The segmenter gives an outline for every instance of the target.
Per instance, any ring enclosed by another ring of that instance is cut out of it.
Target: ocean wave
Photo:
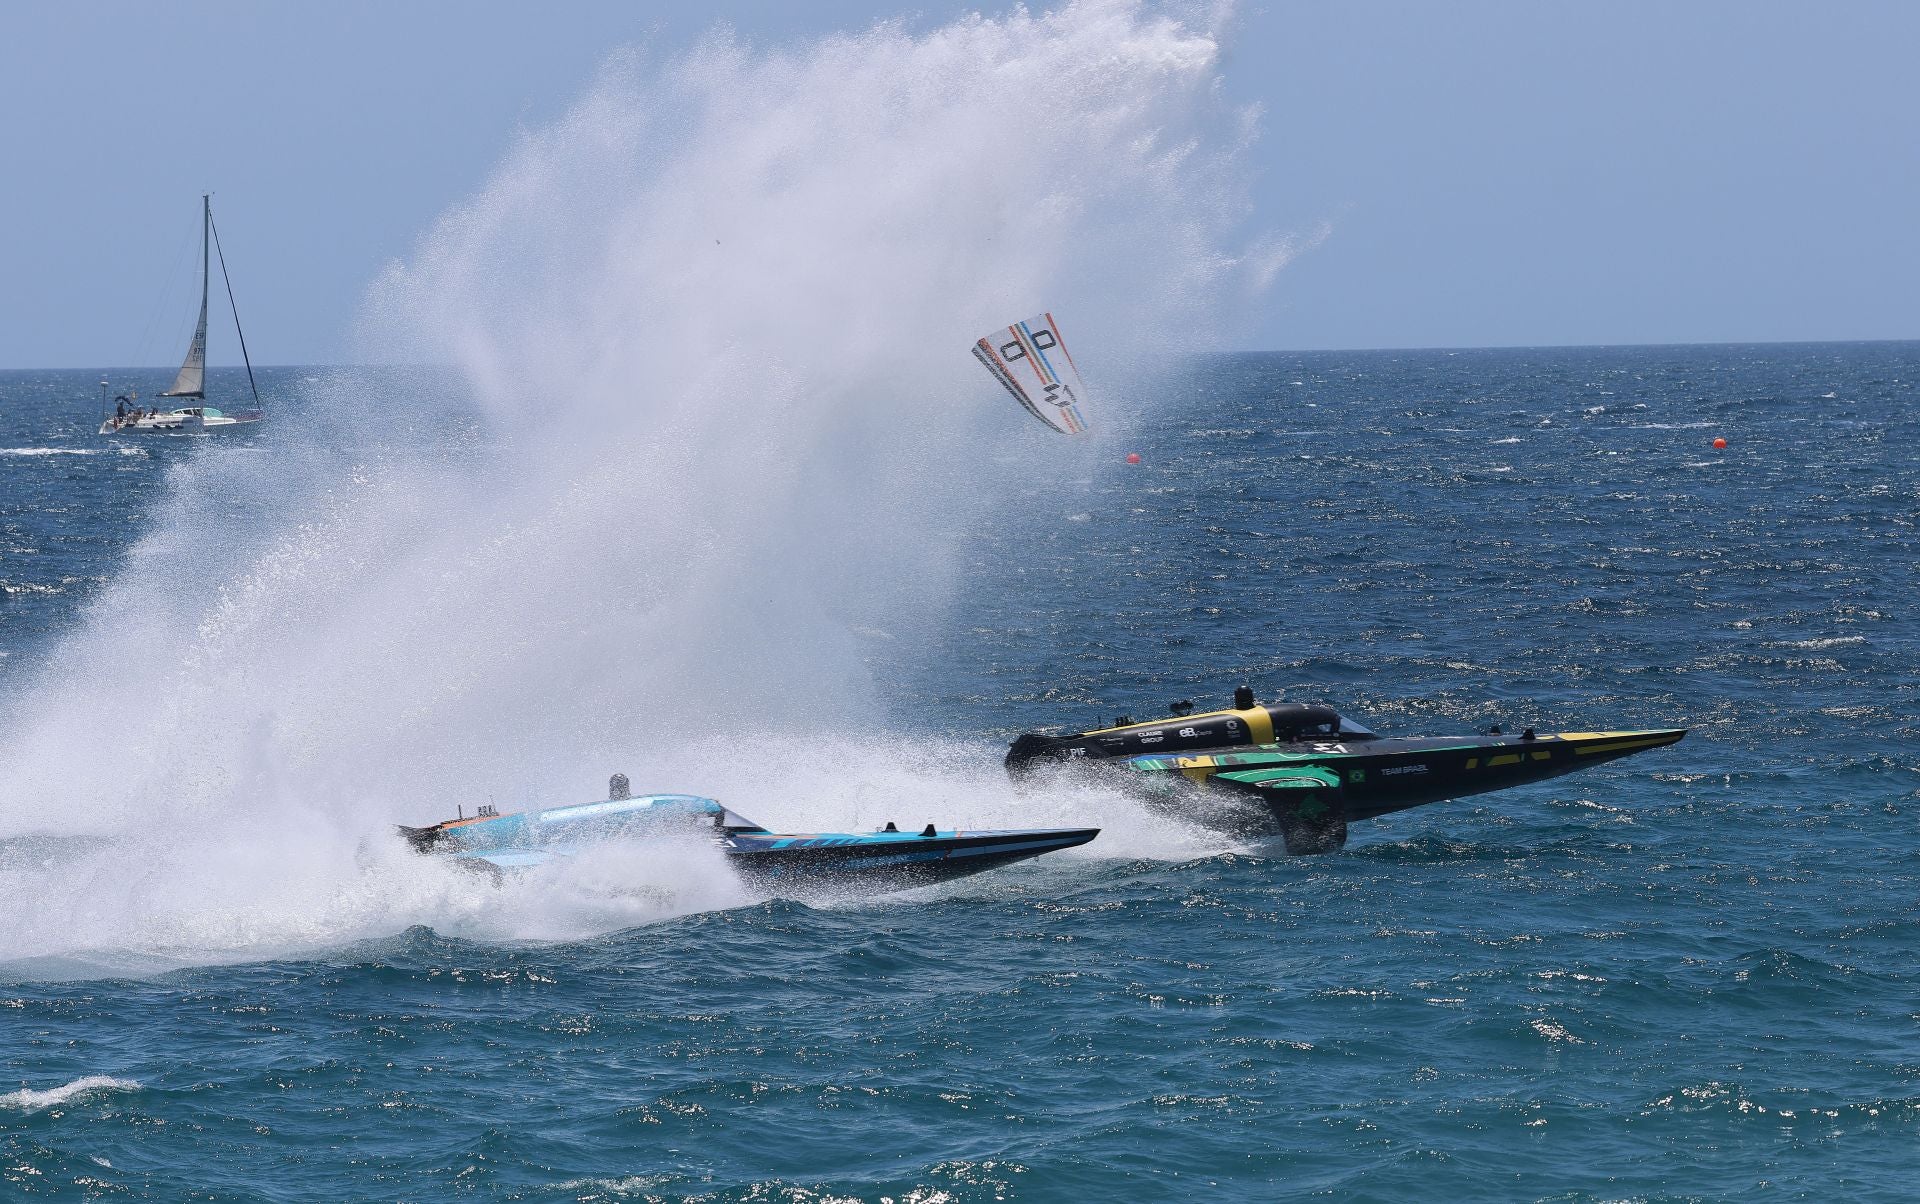
[[[104,1075],[88,1075],[51,1089],[39,1091],[24,1087],[17,1091],[0,1095],[0,1108],[8,1108],[25,1113],[32,1113],[61,1105],[75,1098],[89,1093],[107,1091],[138,1091],[141,1085],[136,1082]]]
[[[63,455],[91,455],[98,454],[98,449],[52,448],[40,447],[20,447],[16,448],[0,448],[0,455],[24,457]]]
[[[1552,1044],[1583,1044],[1587,1043],[1559,1023],[1543,1018],[1535,1018],[1529,1021],[1529,1027]]]

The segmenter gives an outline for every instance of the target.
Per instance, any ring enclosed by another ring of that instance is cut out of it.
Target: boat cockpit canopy
[[[1278,742],[1361,740],[1376,738],[1376,734],[1362,724],[1344,717],[1330,707],[1305,704],[1278,704],[1267,707],[1274,723],[1274,739]]]

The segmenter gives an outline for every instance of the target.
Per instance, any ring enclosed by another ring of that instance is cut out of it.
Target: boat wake
[[[501,893],[362,846],[393,823],[429,823],[490,800],[510,808],[590,800],[615,769],[643,788],[717,795],[779,830],[818,830],[852,822],[1100,823],[1099,855],[1128,849],[1127,824],[1085,795],[1022,800],[888,735],[896,700],[868,674],[869,632],[934,629],[981,526],[1025,520],[1001,499],[1062,493],[1038,513],[1074,513],[1109,444],[1152,405],[1154,364],[1233,336],[1228,314],[1280,264],[1280,243],[1244,235],[1237,154],[1250,124],[1217,98],[1215,38],[1125,3],[1081,3],[1054,14],[966,19],[915,37],[894,26],[768,52],[717,35],[680,58],[622,55],[563,121],[524,138],[478,195],[451,211],[372,288],[363,323],[367,356],[455,367],[457,405],[394,376],[328,375],[245,457],[213,446],[173,467],[171,506],[72,632],[32,670],[17,666],[0,715],[0,834],[91,835],[107,843],[54,866],[15,862],[0,872],[0,961],[97,948],[220,951],[315,948],[412,924],[506,936],[618,926],[647,911],[646,897],[609,905]],[[966,340],[1017,313],[1072,312],[1076,357],[1103,402],[1102,431],[1072,446],[1019,415],[966,354]],[[721,868],[688,858],[680,894],[701,906],[734,888]]]
[[[382,817],[356,824],[317,804],[181,822],[167,831],[100,835],[36,832],[0,839],[0,897],[33,901],[1,920],[0,981],[148,976],[190,966],[306,957],[418,926],[461,941],[566,942],[691,914],[749,905],[781,894],[777,886],[744,882],[714,842],[699,836],[613,840],[529,869],[494,875],[414,851]],[[992,745],[924,742],[912,746],[919,764],[905,767],[873,750],[830,737],[817,740],[776,739],[754,756],[729,758],[718,745],[683,749],[685,765],[721,801],[752,799],[762,822],[782,830],[873,830],[892,822],[907,832],[939,818],[962,830],[1090,824],[1103,830],[1094,844],[1049,855],[1053,864],[1115,859],[1180,861],[1237,847],[1218,834],[1179,822],[1097,782],[1056,779],[1035,790],[1015,790],[995,761]],[[864,905],[888,894],[887,884],[856,882],[806,896],[812,905]],[[570,797],[564,782],[537,803],[575,803],[591,797],[589,784]],[[907,897],[945,897],[952,889],[935,887]],[[996,888],[971,883],[969,894]]]

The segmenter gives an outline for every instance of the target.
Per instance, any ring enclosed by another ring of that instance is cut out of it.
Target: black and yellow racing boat
[[[1330,853],[1345,846],[1348,824],[1435,802],[1546,780],[1683,739],[1687,728],[1538,734],[1531,727],[1509,736],[1496,727],[1489,733],[1458,737],[1382,737],[1324,705],[1257,704],[1251,689],[1241,686],[1230,709],[1193,715],[1189,704],[1175,704],[1170,718],[1140,724],[1123,718],[1112,727],[1063,736],[1027,732],[1013,742],[1005,762],[1016,778],[1047,762],[1099,763],[1150,800],[1191,819],[1247,839],[1281,838],[1290,854]]]

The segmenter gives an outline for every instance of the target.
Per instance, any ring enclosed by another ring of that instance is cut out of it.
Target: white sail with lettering
[[[203,294],[203,302],[197,327],[185,359],[171,388],[160,395],[170,397],[203,397],[207,324],[207,313],[206,300]]]

